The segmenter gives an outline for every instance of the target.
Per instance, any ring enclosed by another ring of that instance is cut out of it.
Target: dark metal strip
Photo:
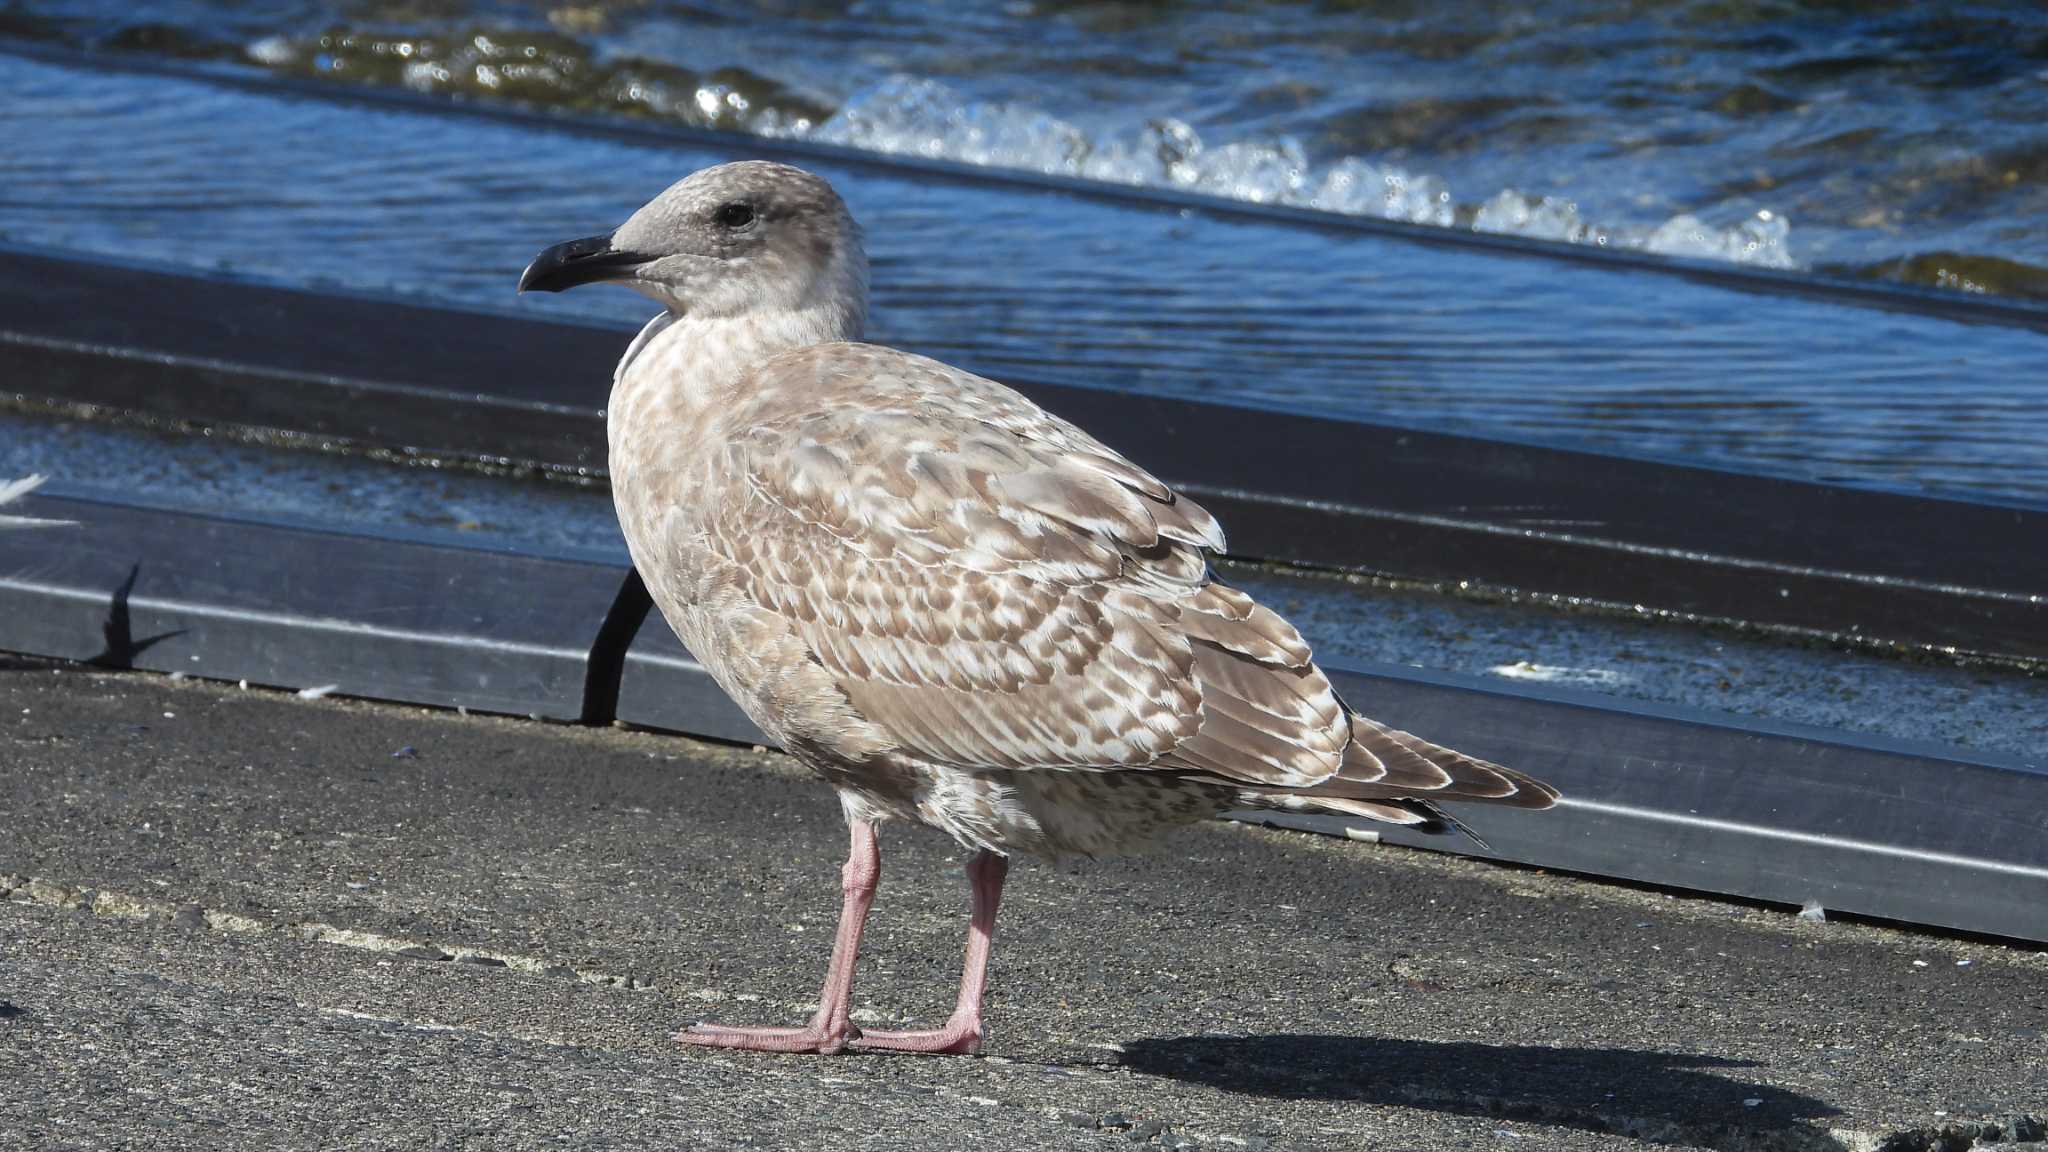
[[[332,685],[341,694],[568,720],[582,719],[593,645],[620,590],[622,569],[611,566],[247,522],[87,501],[42,497],[25,502],[29,515],[77,521],[77,526],[8,530],[0,554],[0,649],[95,663],[294,688]]]
[[[608,723],[616,717],[625,656],[632,641],[650,616],[653,606],[650,594],[636,569],[627,568],[614,600],[593,644],[590,668],[588,672],[582,718],[588,724]]]
[[[1558,811],[1536,814],[1471,807],[1462,810],[1505,859],[1782,902],[2030,939],[2048,939],[2048,763],[1650,704],[1501,688],[1472,678],[1397,669],[1346,670],[1333,677],[1346,698],[1364,710],[1557,782],[1569,798]],[[1413,839],[1395,829],[1389,839]]]
[[[2020,661],[2048,660],[2048,510],[1827,485],[1718,469],[1318,417],[1044,383],[1014,382],[1033,398],[1099,434],[1210,506],[1225,521],[1237,556],[1456,584],[1462,582],[1669,613]],[[22,398],[80,402],[192,421],[262,427],[445,455],[600,472],[605,451],[600,406],[608,370],[630,337],[627,329],[561,323],[62,259],[0,246],[0,379]],[[383,355],[401,333],[407,357]]]
[[[768,744],[768,738],[712,679],[708,671],[684,648],[659,612],[648,617],[624,654],[616,719],[632,724],[747,744]]]

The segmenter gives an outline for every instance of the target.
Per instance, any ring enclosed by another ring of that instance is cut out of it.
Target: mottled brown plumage
[[[1433,820],[1439,799],[1548,807],[1556,793],[1543,784],[1350,713],[1293,627],[1209,571],[1225,537],[1213,517],[1129,460],[1003,385],[919,356],[861,342],[867,270],[853,219],[823,180],[786,166],[746,162],[704,170],[677,184],[612,235],[552,248],[529,269],[521,287],[564,287],[594,279],[622,279],[667,305],[620,362],[608,411],[613,489],[626,541],[662,612],[684,643],[764,731],[839,789],[856,840],[849,868],[845,982],[865,905],[851,877],[872,872],[872,824],[892,817],[926,822],[978,851],[976,924],[992,924],[1003,856],[1112,853],[1142,846],[1167,829],[1237,806],[1329,811],[1407,824]],[[835,1051],[852,1039],[838,954],[819,1018],[806,1029],[773,1032],[704,1028],[686,1038],[726,1046]],[[979,979],[973,943],[960,1008],[946,1030],[865,1041],[875,1046],[957,1050],[979,1043]]]

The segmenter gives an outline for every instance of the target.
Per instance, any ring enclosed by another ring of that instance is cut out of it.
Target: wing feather
[[[1556,794],[1537,782],[1348,713],[1293,626],[1240,591],[1213,581],[1207,559],[1226,542],[1209,512],[1091,437],[1001,385],[917,356],[864,345],[820,345],[758,363],[735,393],[749,398],[726,422],[732,431],[676,520],[673,547],[701,549],[716,560],[695,565],[735,592],[745,609],[777,616],[869,732],[927,761],[968,769],[1157,770],[1242,786],[1251,800],[1404,820],[1420,819],[1417,797],[1467,798],[1540,807]]]
[[[784,410],[743,411],[693,512],[692,531],[729,566],[745,597],[782,617],[855,708],[913,753],[962,767],[1103,769],[1148,766],[1199,730],[1202,714],[1192,641],[1179,627],[1179,600],[1201,588],[1207,566],[1199,548],[1162,535],[1162,526],[1202,522],[1166,486],[1096,442],[990,382],[908,355],[868,349],[863,372],[825,373],[814,349],[765,361],[748,393],[803,401]]]

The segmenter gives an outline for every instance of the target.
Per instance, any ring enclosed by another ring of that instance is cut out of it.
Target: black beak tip
[[[519,278],[515,294],[523,294],[529,291],[560,291],[559,287],[547,284],[541,260],[537,259],[528,264]]]
[[[612,247],[610,235],[573,240],[547,248],[534,257],[521,274],[516,291],[519,295],[529,291],[557,292],[588,283],[629,278],[635,269],[649,261],[649,257],[630,252],[622,252]]]

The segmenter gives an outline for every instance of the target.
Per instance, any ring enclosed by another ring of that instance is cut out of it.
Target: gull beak
[[[536,291],[556,292],[589,283],[630,279],[638,268],[652,261],[655,257],[613,249],[611,235],[601,235],[568,241],[548,248],[539,253],[525,269],[518,283],[517,292]]]

